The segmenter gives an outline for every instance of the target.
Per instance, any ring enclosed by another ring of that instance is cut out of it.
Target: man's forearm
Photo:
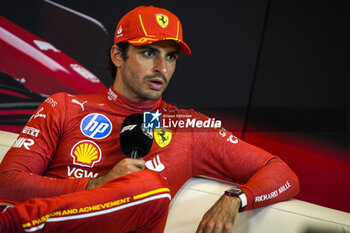
[[[240,187],[245,193],[247,197],[247,205],[246,210],[260,207],[264,206],[281,201],[287,200],[293,197],[299,193],[299,181],[295,173],[291,170],[287,164],[282,161],[283,160],[278,159],[269,163],[258,171],[250,178],[248,182]]]
[[[36,197],[48,197],[60,195],[67,193],[84,190],[88,182],[89,178],[72,179],[54,179],[26,172],[20,171],[8,170],[3,172],[0,176],[0,199],[16,201],[24,201],[31,198]]]

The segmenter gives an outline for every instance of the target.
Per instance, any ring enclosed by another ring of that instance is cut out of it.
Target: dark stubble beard
[[[160,78],[163,80],[164,84],[164,88],[160,95],[154,96],[156,95],[149,94],[142,92],[143,91],[135,87],[136,82],[134,81],[137,80],[137,73],[131,71],[128,75],[125,69],[122,72],[122,76],[124,76],[126,84],[125,85],[137,95],[140,100],[137,101],[140,101],[155,100],[159,99],[166,88],[168,84],[168,81],[164,75],[160,73],[156,73],[152,75],[148,75],[143,78],[143,82],[146,83],[151,79],[154,78]],[[126,81],[128,78],[130,80]]]
[[[164,88],[160,96],[154,97],[153,96],[151,97],[146,98],[149,100],[155,100],[159,99],[163,92],[164,92],[168,85],[168,81],[165,76],[160,73],[155,73],[157,74],[145,76],[144,81],[146,82],[151,79],[154,78],[160,78],[162,79],[164,83],[164,87],[162,88]]]
[[[164,81],[164,85],[166,86],[168,85],[168,81],[165,77],[165,76],[160,73],[157,73],[153,75],[149,75],[144,78],[145,81],[146,79],[146,81],[153,78],[160,78]]]

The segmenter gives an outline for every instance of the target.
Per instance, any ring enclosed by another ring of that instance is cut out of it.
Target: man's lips
[[[165,84],[164,80],[161,78],[152,78],[148,80],[148,83],[151,88],[151,89],[156,90],[161,90]]]
[[[162,89],[167,83],[167,79],[161,74],[154,74],[156,75],[146,76],[146,78],[147,82],[150,87],[152,90],[156,90],[158,91]]]

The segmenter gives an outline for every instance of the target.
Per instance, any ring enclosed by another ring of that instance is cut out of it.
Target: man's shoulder
[[[103,103],[104,99],[104,93],[82,94],[71,94],[64,92],[60,92],[52,95],[47,98],[44,102],[45,104],[49,103],[52,107],[59,106],[65,108],[70,111],[74,111],[74,109],[81,110],[79,109],[85,110],[85,109],[88,105],[91,106],[96,106],[94,105]]]
[[[68,94],[68,97],[72,99],[85,100],[83,101],[96,102],[101,101],[101,97],[102,99],[105,95],[105,94],[103,91],[102,93],[98,93],[84,94],[80,94],[74,95]]]
[[[193,109],[179,106],[177,106],[167,103],[163,101],[162,100],[161,112],[166,113],[190,113],[194,111]]]
[[[59,92],[55,94],[54,94],[47,98],[51,98],[61,102],[62,101],[66,101],[71,102],[71,100],[84,101],[94,102],[99,101],[103,98],[104,94],[104,93],[83,94],[71,94],[64,92]]]
[[[160,110],[164,113],[168,113],[171,114],[171,113],[183,115],[189,115],[194,116],[192,115],[199,116],[197,115],[204,116],[203,114],[199,112],[192,108],[184,106],[177,106],[170,104],[167,103],[163,101],[162,109]]]
[[[164,103],[161,109],[161,112],[164,118],[165,117],[169,117],[176,118],[181,119],[179,118],[189,119],[193,119],[193,118],[201,120],[207,120],[208,118],[209,117],[204,114],[199,112],[192,108],[191,108],[176,106],[169,104],[166,103],[165,105]]]

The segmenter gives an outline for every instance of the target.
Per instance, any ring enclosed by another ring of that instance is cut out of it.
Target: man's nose
[[[155,64],[154,71],[158,72],[164,75],[166,74],[168,69],[167,66],[166,58],[162,57],[160,57],[156,59]]]

